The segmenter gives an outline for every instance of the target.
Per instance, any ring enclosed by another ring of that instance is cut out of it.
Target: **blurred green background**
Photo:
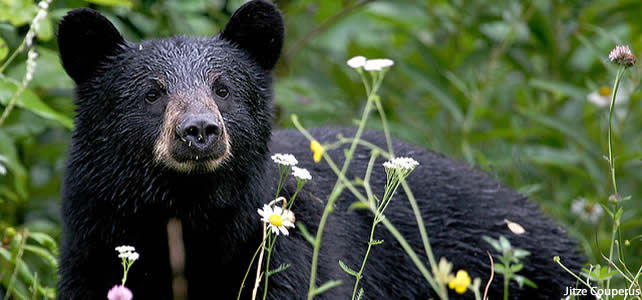
[[[394,136],[471,163],[494,174],[541,205],[542,209],[581,241],[581,246],[591,262],[605,264],[598,252],[608,253],[611,221],[598,203],[606,203],[612,190],[606,161],[608,102],[617,67],[607,60],[609,51],[619,44],[628,44],[638,57],[642,48],[642,4],[639,0],[583,1],[540,0],[378,1],[354,0],[276,0],[286,17],[287,37],[281,61],[276,68],[276,126],[291,127],[290,115],[296,112],[307,127],[325,124],[353,126],[364,104],[364,92],[358,75],[344,63],[354,55],[395,60],[380,91]],[[235,0],[87,0],[57,0],[41,24],[35,44],[39,56],[33,81],[21,96],[18,107],[0,127],[0,163],[7,171],[0,173],[0,235],[3,239],[2,248],[11,250],[11,237],[6,228],[43,232],[59,240],[61,177],[70,138],[73,84],[60,66],[55,39],[56,23],[70,8],[90,6],[103,12],[130,41],[178,35],[212,35],[220,31],[233,11],[245,1]],[[639,89],[641,69],[638,64],[628,70],[620,88],[614,128],[618,187],[623,196],[632,195],[624,204],[621,238],[630,242],[624,249],[626,260],[635,271],[642,263],[642,198],[642,94]],[[0,64],[4,64],[23,39],[38,8],[33,0],[0,0]],[[3,70],[0,79],[0,106],[3,110],[25,73],[26,52],[22,52]],[[32,270],[40,270],[42,284],[53,286],[55,278],[36,254],[25,253],[25,260]],[[0,280],[6,287],[12,265],[0,257]],[[382,128],[375,116],[369,128]]]

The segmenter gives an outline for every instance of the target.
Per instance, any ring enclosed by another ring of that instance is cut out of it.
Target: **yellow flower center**
[[[283,222],[283,218],[280,215],[274,214],[269,217],[269,221],[272,225],[277,227],[282,226]]]
[[[598,92],[600,96],[606,97],[611,95],[611,89],[607,86],[601,86]]]
[[[325,150],[321,144],[318,141],[314,140],[310,143],[310,148],[313,153],[314,153],[313,158],[315,162],[316,163],[318,163],[320,161]]]

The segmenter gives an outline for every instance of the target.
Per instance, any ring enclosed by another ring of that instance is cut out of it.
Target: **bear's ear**
[[[266,70],[270,70],[274,67],[280,56],[282,48],[284,35],[284,23],[282,15],[276,6],[270,2],[263,0],[254,0],[243,5],[235,11],[225,28],[220,37],[236,44],[245,50]]]
[[[57,38],[63,67],[70,76],[77,83],[81,83],[89,79],[100,63],[108,56],[116,54],[125,42],[123,38],[111,22],[98,12],[91,9],[83,8],[72,10],[63,18],[59,25]]]

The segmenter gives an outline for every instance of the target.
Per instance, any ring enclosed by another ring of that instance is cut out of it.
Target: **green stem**
[[[387,122],[387,118],[381,102],[380,98],[377,97],[375,103],[381,119],[384,133],[386,140],[389,154],[390,153],[394,158],[394,150],[392,145],[392,141]]]
[[[374,232],[376,227],[377,220],[377,216],[373,221],[370,234],[369,241],[366,253],[362,262],[361,267],[356,277],[355,285],[354,285],[352,297],[351,299],[355,299],[357,292],[359,282],[362,277],[363,272],[365,268],[366,262],[368,258],[371,249],[373,245],[374,236]]]
[[[19,97],[22,93],[25,90],[26,86],[25,84],[20,84],[14,95],[12,97],[7,105],[4,110],[1,116],[0,117],[0,128],[4,122],[15,107],[17,103]]]
[[[277,238],[277,236],[273,236],[269,232],[269,245],[267,253],[265,268],[264,275],[264,289],[263,298],[261,299],[265,300],[267,296],[268,287],[269,271],[269,267],[272,250]]]
[[[574,272],[567,268],[566,266],[561,263],[561,259],[557,256],[555,258],[554,256],[554,261],[568,273],[573,276],[576,280],[584,285],[591,290],[593,290],[593,288],[588,282],[584,281],[581,277],[577,276]]]
[[[17,254],[15,258],[15,267],[10,278],[9,283],[6,288],[6,294],[3,300],[8,300],[10,297],[15,287],[13,286],[23,262],[22,258],[24,251],[24,247],[25,247],[29,232],[25,230],[22,235],[22,239],[19,246]]]
[[[422,262],[419,257],[402,235],[391,222],[386,219],[388,218],[382,218],[381,222],[399,243],[432,288],[437,292],[441,299],[445,299],[442,291]],[[351,181],[346,178],[345,175],[340,173],[337,166],[331,158],[325,155],[328,164],[344,185],[361,202],[368,203],[367,198],[362,195],[354,186]],[[315,139],[300,124],[297,117],[293,116],[292,121],[296,128],[311,141]],[[374,149],[379,150],[381,155],[388,158],[392,157],[382,149],[372,144],[366,143]],[[370,210],[374,213],[377,209],[375,207],[369,206]],[[367,144],[360,141],[362,145]]]
[[[613,156],[612,131],[612,122],[614,110],[616,96],[620,81],[622,76],[626,70],[626,67],[622,66],[618,69],[615,81],[609,110],[608,131],[608,140],[609,162],[611,174],[611,179],[614,191],[615,196],[619,201],[619,197],[617,189],[615,171],[615,164]]]
[[[615,204],[614,217],[620,209],[619,195],[617,189],[615,167],[615,163],[613,155],[612,130],[612,123],[616,96],[622,76],[626,70],[626,66],[620,66],[617,72],[615,81],[614,83],[611,101],[609,109],[608,132],[608,154],[611,179],[614,192]],[[619,227],[619,220],[615,219],[613,221],[613,228],[610,242],[609,257],[609,261],[612,261],[615,238]],[[606,282],[606,289],[610,289],[610,277]],[[608,272],[612,272],[610,263],[608,267]],[[606,295],[606,299],[608,300],[610,296]]]
[[[264,247],[265,241],[265,239],[264,238],[259,246],[255,252],[252,258],[244,276],[237,296],[237,300],[240,300],[241,294],[242,293],[245,282],[250,271],[253,263],[256,257],[260,250]]]
[[[366,262],[368,258],[372,245],[374,238],[374,233],[378,218],[377,214],[375,214],[372,225],[367,250],[362,262],[361,267],[357,275],[353,290],[352,298],[350,299],[354,300],[357,294],[358,286],[360,280],[364,271]],[[364,178],[364,183],[368,199],[373,199],[374,196],[370,187],[369,182],[372,171],[372,168],[379,153],[375,150],[372,154]]]
[[[22,52],[25,48],[25,40],[23,40],[19,46],[14,51],[11,55],[4,63],[0,68],[0,74],[3,73],[7,66],[16,58],[18,53]]]
[[[508,296],[509,278],[507,275],[508,274],[504,274],[504,300],[508,300]]]
[[[332,212],[334,203],[338,198],[340,194],[337,192],[340,185],[340,178],[338,178],[332,190],[331,195],[327,203],[320,221],[315,240],[312,260],[308,295],[307,299],[310,300],[314,298],[316,286],[316,276],[318,260],[322,237],[323,230],[329,214]],[[365,106],[360,123],[352,143],[348,151],[342,168],[339,174],[344,176],[349,166],[358,143],[357,142],[360,138],[365,128],[365,125],[372,106],[373,99],[379,87],[380,81],[373,85],[372,89]],[[327,162],[328,160],[328,155],[323,155]]]

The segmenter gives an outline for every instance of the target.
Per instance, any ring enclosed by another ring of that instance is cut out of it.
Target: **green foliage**
[[[588,95],[612,84],[617,68],[607,61],[608,52],[617,44],[629,44],[639,58],[642,48],[642,7],[637,0],[589,1],[445,1],[366,1],[362,0],[277,1],[287,18],[287,37],[283,57],[276,71],[277,125],[291,127],[290,114],[297,113],[307,126],[334,123],[352,126],[363,108],[364,99],[360,78],[344,65],[347,59],[356,55],[393,58],[396,63],[382,87],[383,104],[393,136],[445,153],[497,174],[504,182],[525,193],[578,238],[590,261],[607,265],[601,254],[608,255],[612,230],[611,218],[601,217],[594,223],[580,218],[570,207],[579,196],[593,203],[607,204],[611,191],[608,163],[602,158],[608,151],[606,137],[608,110],[587,101]],[[0,126],[0,155],[7,174],[0,174],[0,233],[7,228],[28,229],[30,235],[44,233],[56,240],[60,238],[59,213],[60,184],[71,127],[73,85],[59,63],[54,35],[56,22],[72,7],[91,6],[106,14],[130,41],[181,34],[210,35],[222,29],[228,17],[243,1],[167,0],[57,0],[36,31],[35,48],[39,54],[34,77],[21,94],[14,109]],[[617,107],[623,113],[615,115],[613,127],[618,189],[623,200],[618,234],[624,242],[617,251],[635,271],[642,263],[641,219],[642,166],[642,92],[638,90],[641,74],[639,64],[624,74],[619,94],[626,90],[626,101]],[[38,7],[34,0],[0,0],[0,112],[4,110],[25,76],[26,49],[20,47]],[[55,278],[46,260],[33,258],[34,253],[25,248],[25,264],[40,284],[52,286]],[[381,119],[374,117],[368,123],[369,128],[382,129]],[[19,277],[18,281],[26,288],[34,282]],[[614,276],[616,288],[626,284]]]
[[[510,281],[512,280],[516,282],[520,288],[526,285],[537,288],[536,284],[522,275],[516,274],[525,266],[519,262],[531,253],[522,249],[512,247],[509,241],[503,236],[501,234],[497,240],[491,238],[487,236],[483,236],[483,239],[487,242],[497,251],[502,254],[498,256],[499,261],[494,263],[494,271],[504,276],[504,299],[508,299],[509,294],[508,287]]]

